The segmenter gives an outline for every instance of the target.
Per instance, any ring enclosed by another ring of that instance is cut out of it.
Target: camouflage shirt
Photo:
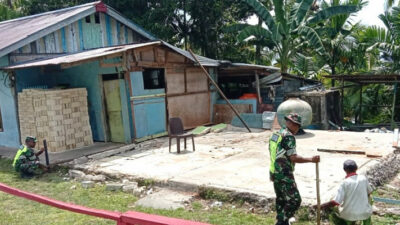
[[[286,177],[292,178],[293,176],[294,165],[290,160],[290,156],[295,155],[297,154],[296,149],[296,140],[293,134],[286,128],[287,129],[282,129],[278,132],[282,135],[282,140],[279,146],[278,147],[277,152],[282,152],[282,153],[276,156],[275,165],[275,169],[274,178],[277,179],[282,179]]]
[[[37,158],[33,149],[29,148],[25,146],[21,146],[19,150],[17,151],[22,151],[16,156],[15,160],[15,164],[14,164],[16,171],[19,171],[21,165],[24,164],[35,164]]]

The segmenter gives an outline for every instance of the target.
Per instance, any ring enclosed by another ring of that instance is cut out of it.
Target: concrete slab
[[[144,178],[149,178],[173,184],[184,184],[195,187],[202,186],[216,187],[235,191],[252,193],[271,198],[275,197],[273,187],[268,174],[269,163],[268,140],[271,132],[267,131],[259,133],[251,133],[227,131],[222,133],[210,134],[196,138],[196,153],[189,150],[184,151],[180,154],[176,154],[176,146],[172,146],[174,152],[168,153],[168,139],[158,139],[157,145],[149,146],[147,151],[132,151],[116,156],[87,163],[86,168],[96,172]],[[334,149],[365,150],[380,150],[384,156],[392,152],[392,134],[325,131],[308,130],[306,135],[297,137],[297,151],[299,155],[308,157],[317,154],[321,156],[320,171],[322,201],[327,201],[334,195],[339,184],[345,176],[342,167],[343,162],[350,158],[355,160],[361,169],[365,171],[373,165],[379,162],[379,159],[373,159],[360,155],[355,155],[335,153],[317,152],[317,148]],[[295,172],[296,181],[305,204],[315,204],[316,195],[315,164],[297,164]]]
[[[143,198],[138,200],[135,204],[136,206],[140,206],[149,208],[160,209],[170,209],[174,210],[179,208],[183,208],[185,207],[184,203],[189,201],[189,200],[194,196],[186,193],[177,192],[165,189],[153,193]]]

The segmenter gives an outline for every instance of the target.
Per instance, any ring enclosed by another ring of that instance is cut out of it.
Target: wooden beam
[[[397,83],[392,87],[394,87],[393,94],[392,112],[391,121],[391,126],[393,130],[395,127],[395,122],[394,120],[395,116],[396,102],[396,98],[398,85]]]
[[[219,87],[218,85],[212,78],[207,71],[202,65],[199,61],[196,56],[192,51],[193,50],[189,49],[189,52],[198,64],[203,71],[206,76],[212,83],[216,88],[223,98],[224,98],[228,105],[229,105],[236,115],[247,129],[251,134],[251,131],[247,124],[246,123],[241,117],[240,115],[228,99]]]
[[[118,63],[104,63],[100,61],[100,67],[104,68],[117,67],[123,67],[123,63],[122,62]]]
[[[322,149],[318,148],[317,151],[322,152],[335,153],[352,154],[360,154],[364,155],[366,153],[365,151],[345,150],[329,149]]]
[[[359,92],[360,96],[359,111],[359,119],[358,123],[361,124],[362,124],[362,91],[363,85],[360,85],[359,89],[361,90],[359,90],[360,94]]]
[[[256,86],[257,93],[258,99],[259,104],[262,104],[262,100],[260,90],[260,83],[259,76],[257,72],[255,72]]]
[[[209,91],[207,90],[205,91],[199,91],[193,92],[177,93],[168,94],[165,96],[170,97],[176,97],[189,95],[202,94],[206,93],[215,92],[216,90]]]

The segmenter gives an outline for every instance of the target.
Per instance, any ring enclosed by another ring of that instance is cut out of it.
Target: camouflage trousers
[[[276,217],[278,224],[280,223],[284,224],[287,220],[295,215],[295,213],[299,208],[302,200],[293,176],[286,176],[281,179],[274,179],[274,187],[276,195],[276,207],[277,217]]]
[[[36,163],[29,162],[27,163],[22,163],[19,165],[18,166],[18,170],[21,174],[21,176],[28,175],[34,175],[35,173],[38,169],[38,164]]]

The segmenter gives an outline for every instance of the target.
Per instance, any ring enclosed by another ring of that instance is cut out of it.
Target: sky
[[[380,21],[381,20],[377,17],[384,12],[384,4],[385,0],[368,0],[368,5],[363,8],[357,15],[352,18],[353,22],[354,23],[359,22],[364,25],[375,25],[379,26],[384,27],[384,24]],[[257,24],[257,20],[258,21],[256,16],[251,16],[247,21],[248,23],[253,24]]]
[[[384,25],[380,20],[378,17],[379,15],[384,13],[384,4],[385,0],[368,0],[368,5],[363,8],[354,18],[354,22],[360,21],[361,24],[368,25],[375,25],[379,26],[384,27]]]

